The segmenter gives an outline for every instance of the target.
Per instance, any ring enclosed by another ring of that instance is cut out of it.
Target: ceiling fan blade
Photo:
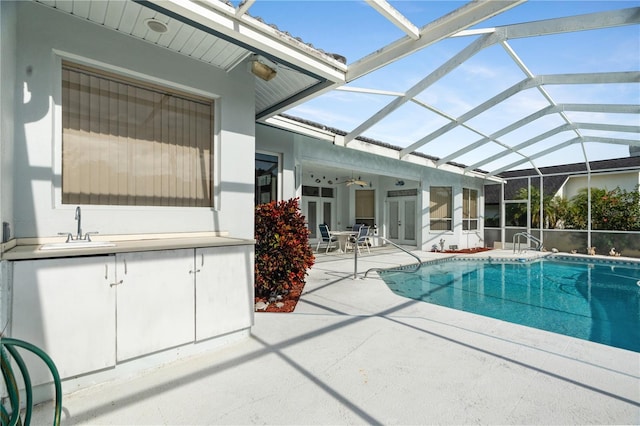
[[[362,186],[360,187],[367,186],[370,184],[367,182],[362,180],[352,179],[348,179],[350,180],[346,181],[346,186],[357,185]]]

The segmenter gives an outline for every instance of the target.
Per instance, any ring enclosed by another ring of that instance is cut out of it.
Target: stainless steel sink
[[[74,249],[91,248],[108,247],[112,247],[117,244],[111,242],[105,241],[99,241],[73,240],[68,242],[55,243],[51,243],[45,244],[40,247],[40,250],[65,250]]]

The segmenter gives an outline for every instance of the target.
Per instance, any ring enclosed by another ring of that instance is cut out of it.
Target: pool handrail
[[[387,239],[383,237],[375,235],[369,235],[362,237],[364,239],[368,238],[370,239],[374,238],[379,239],[397,248],[415,258],[419,262],[415,265],[416,269],[410,272],[415,272],[420,268],[422,264],[422,260],[416,255]],[[357,279],[357,257],[358,255],[357,250],[354,250],[354,270],[353,279]],[[374,271],[379,272],[387,269],[385,268],[369,268],[364,274],[363,279],[367,277],[368,273]]]
[[[542,242],[536,237],[529,233],[525,232],[519,232],[513,235],[513,253],[515,254],[516,252],[521,253],[520,246],[521,242],[519,241],[521,236],[526,238],[530,241],[532,241],[537,245],[533,250],[540,251],[542,247]],[[516,236],[518,240],[517,245],[517,252],[516,249]]]

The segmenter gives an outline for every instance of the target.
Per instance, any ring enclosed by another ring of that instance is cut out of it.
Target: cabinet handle
[[[190,269],[189,274],[199,273],[200,271],[200,269],[196,269],[195,271],[191,270]]]
[[[125,274],[129,273],[127,271],[127,263],[126,259],[127,258],[123,259],[124,265],[124,272]]]
[[[204,266],[204,255],[205,254],[201,253],[201,266]]]
[[[122,284],[123,282],[123,280],[120,280],[120,281],[113,283],[110,284],[110,287],[116,286]]]
[[[108,266],[109,265],[105,264],[105,280],[109,279],[108,278]]]

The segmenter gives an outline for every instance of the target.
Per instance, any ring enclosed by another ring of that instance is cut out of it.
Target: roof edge
[[[265,124],[291,131],[297,132],[312,137],[336,143],[336,137],[342,137],[348,134],[346,131],[325,125],[309,120],[283,113],[281,113],[276,116],[270,118],[274,120],[267,120],[262,122]],[[444,164],[459,169],[460,174],[474,174],[478,177],[493,180],[498,183],[504,180],[502,177],[486,177],[487,172],[483,170],[477,169],[465,172],[466,166],[461,164],[450,161]],[[399,153],[403,148],[374,139],[362,136],[357,136],[355,140],[373,145]],[[440,158],[417,152],[411,154],[411,156],[419,158],[435,163]],[[281,123],[277,123],[278,117],[287,121],[296,123],[301,126],[296,130],[291,126],[282,126]],[[440,168],[434,165],[432,166],[426,165],[424,166],[436,169]]]

